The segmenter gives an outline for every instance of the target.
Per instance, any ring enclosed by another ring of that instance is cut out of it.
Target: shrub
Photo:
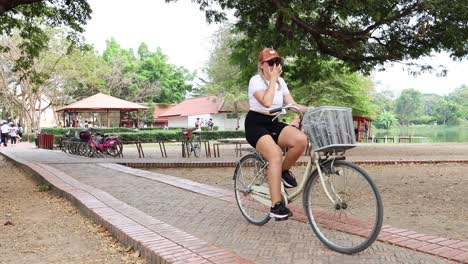
[[[138,130],[125,128],[101,128],[96,130],[97,132],[106,133],[113,136],[117,136],[124,142],[138,141],[146,143],[161,141],[170,141],[172,140],[177,141],[182,139],[182,134],[181,129],[173,129],[167,130],[154,128]],[[200,134],[201,139],[208,140],[214,140],[226,138],[244,138],[245,136],[244,131],[239,130],[237,131],[201,131]],[[76,131],[83,131],[83,128],[43,128],[40,133],[49,133],[54,135],[54,144],[60,144],[61,137],[70,130],[73,134]],[[32,135],[30,140],[34,141],[34,135]]]

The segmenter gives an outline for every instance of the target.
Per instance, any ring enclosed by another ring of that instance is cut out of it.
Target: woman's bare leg
[[[291,168],[304,152],[306,148],[308,143],[307,136],[301,131],[296,128],[291,126],[286,126],[281,132],[278,141],[278,146],[283,147],[289,148],[286,154],[282,164],[282,168],[281,172],[288,170]]]
[[[282,153],[280,147],[274,142],[273,138],[269,135],[263,135],[258,141],[256,145],[257,150],[269,163],[267,174],[272,205],[272,206],[281,200],[281,183],[282,161]]]

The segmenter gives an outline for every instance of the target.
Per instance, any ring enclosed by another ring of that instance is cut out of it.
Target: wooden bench
[[[399,137],[398,141],[400,144],[402,140],[407,140],[410,144],[412,141],[412,136],[402,136],[400,137]]]
[[[370,137],[368,138],[368,142],[371,142],[378,143],[380,139],[383,143],[389,143],[391,141],[393,143],[397,142],[395,137],[388,137],[384,136],[386,137]]]

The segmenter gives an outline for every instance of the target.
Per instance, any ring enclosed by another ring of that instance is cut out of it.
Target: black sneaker
[[[282,172],[282,181],[286,188],[292,188],[297,187],[297,182],[294,175],[291,171],[287,170],[287,171]]]
[[[287,220],[289,216],[292,216],[292,212],[282,203],[284,202],[277,202],[270,210],[270,217],[275,218],[277,222],[278,221]]]

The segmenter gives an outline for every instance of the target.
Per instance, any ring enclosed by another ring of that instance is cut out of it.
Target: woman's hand
[[[278,65],[275,64],[273,67],[269,67],[270,82],[272,83],[276,83],[276,82],[282,73],[282,66],[280,64]]]

